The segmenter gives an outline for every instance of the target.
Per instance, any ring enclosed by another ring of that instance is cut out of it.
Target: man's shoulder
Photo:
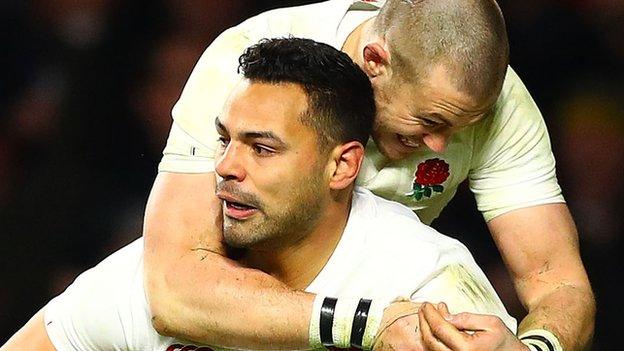
[[[367,238],[371,247],[397,252],[402,251],[409,253],[419,252],[438,257],[442,254],[458,251],[468,251],[459,241],[440,233],[429,225],[424,224],[412,210],[397,202],[384,199],[363,188],[357,187],[355,192],[361,209],[360,214],[367,229]]]
[[[126,268],[129,263],[138,268],[142,260],[143,248],[143,238],[141,237],[123,247],[113,253],[100,262],[95,268],[98,269],[115,270],[119,267],[125,266]]]
[[[64,345],[78,345],[82,343],[99,346],[103,349],[152,349],[144,346],[152,342],[157,333],[151,329],[151,321],[143,288],[142,269],[142,257],[143,247],[142,240],[138,239],[109,256],[94,267],[83,273],[60,295],[50,301],[45,308],[46,328],[53,342],[58,349],[69,348]]]
[[[333,266],[328,264],[327,270],[331,272],[339,271],[338,276],[345,275],[344,284],[328,284],[334,293],[337,289],[343,293],[349,293],[361,290],[376,296],[409,296],[421,286],[427,283],[448,265],[457,264],[470,264],[471,256],[467,249],[455,239],[443,235],[420,221],[417,216],[406,207],[398,203],[383,199],[362,188],[356,188],[351,215],[349,219],[348,229],[343,237],[347,244],[341,243],[335,252],[339,259],[332,258]],[[336,269],[337,262],[341,263],[341,270]]]
[[[517,125],[526,127],[536,124],[541,124],[543,120],[542,116],[530,93],[519,76],[510,65],[508,67],[504,82],[499,96],[489,115],[480,122],[475,125],[479,134],[487,133],[496,136],[510,130],[514,131]],[[482,136],[475,140],[483,140]]]
[[[142,237],[116,251],[104,259],[92,268],[82,273],[68,289],[68,291],[75,290],[80,291],[88,296],[92,292],[96,292],[103,299],[112,305],[120,306],[126,306],[131,300],[138,299],[144,295],[142,281],[143,244]]]

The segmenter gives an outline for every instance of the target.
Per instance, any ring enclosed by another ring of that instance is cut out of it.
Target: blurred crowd
[[[4,53],[0,59],[5,71],[0,88],[0,272],[0,345],[53,296],[61,292],[79,273],[140,235],[144,208],[171,122],[170,111],[197,59],[209,43],[226,28],[267,9],[308,3],[313,1],[229,0],[80,0],[5,0],[0,11],[0,33]],[[593,351],[612,349],[621,323],[623,283],[618,272],[624,269],[621,232],[624,228],[621,206],[624,194],[624,4],[622,0],[500,0],[506,18],[511,47],[511,63],[533,95],[548,124],[558,167],[558,177],[579,229],[582,255],[599,302]],[[433,226],[467,244],[492,281],[513,314],[521,319],[525,312],[515,297],[514,289],[466,185]]]

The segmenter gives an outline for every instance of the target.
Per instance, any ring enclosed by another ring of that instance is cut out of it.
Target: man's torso
[[[444,236],[419,221],[409,209],[382,199],[363,189],[355,191],[352,209],[344,233],[332,256],[306,290],[327,296],[346,297],[364,296],[379,299],[407,298],[416,301],[445,301],[453,312],[467,311],[500,315],[513,331],[516,323],[507,313],[493,289],[464,246],[455,240]],[[84,273],[61,295],[49,303],[45,311],[46,327],[52,341],[59,350],[74,350],[77,344],[92,350],[102,349],[172,351],[183,346],[196,347],[193,343],[162,336],[153,329],[142,277],[142,257],[143,243],[140,239],[110,256],[96,267]]]

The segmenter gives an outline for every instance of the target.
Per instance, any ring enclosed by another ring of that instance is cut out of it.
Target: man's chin
[[[249,223],[233,220],[230,218],[224,218],[223,235],[223,240],[225,244],[234,248],[239,248],[244,249],[249,247],[250,243],[250,234],[253,227]]]
[[[224,242],[228,248],[238,250],[244,250],[253,247],[254,242],[250,241],[249,238],[245,237],[238,233],[230,232],[224,232]]]

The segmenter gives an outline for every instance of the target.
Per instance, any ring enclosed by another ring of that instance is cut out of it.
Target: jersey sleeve
[[[44,308],[44,319],[46,331],[57,351],[91,351],[130,350],[135,336],[133,326],[149,323],[148,311],[131,302],[143,298],[140,252],[142,245],[142,241],[136,241],[110,256],[95,267],[83,273],[61,294],[50,301]]]
[[[95,281],[95,277],[90,270],[80,276],[66,291],[49,302],[44,309],[44,319],[46,330],[57,351],[123,350],[127,349],[124,339],[124,334],[122,326],[118,319],[116,306],[107,302],[110,298],[110,290],[97,288],[102,285]]]
[[[539,110],[526,88],[515,72],[509,66],[501,94],[490,117],[477,127],[474,136],[475,151],[469,175],[470,188],[475,195],[478,207],[487,222],[497,216],[515,209],[544,204],[565,202],[556,178],[554,157],[545,123]]]
[[[222,33],[204,52],[194,68],[185,86],[179,99],[172,110],[173,123],[159,167],[159,172],[192,173],[205,173],[214,171],[214,155],[216,148],[218,136],[215,127],[215,118],[220,114],[229,93],[240,79],[237,69],[239,57],[247,47],[257,41],[250,26],[244,23],[236,27],[231,28]]]
[[[490,282],[474,260],[472,256],[464,246],[457,242],[455,245],[441,253],[438,268],[427,281],[410,296],[410,300],[417,302],[428,302],[432,303],[445,302],[452,314],[464,312],[493,315],[497,315],[514,334],[517,330],[517,324],[516,319],[509,315]]]

